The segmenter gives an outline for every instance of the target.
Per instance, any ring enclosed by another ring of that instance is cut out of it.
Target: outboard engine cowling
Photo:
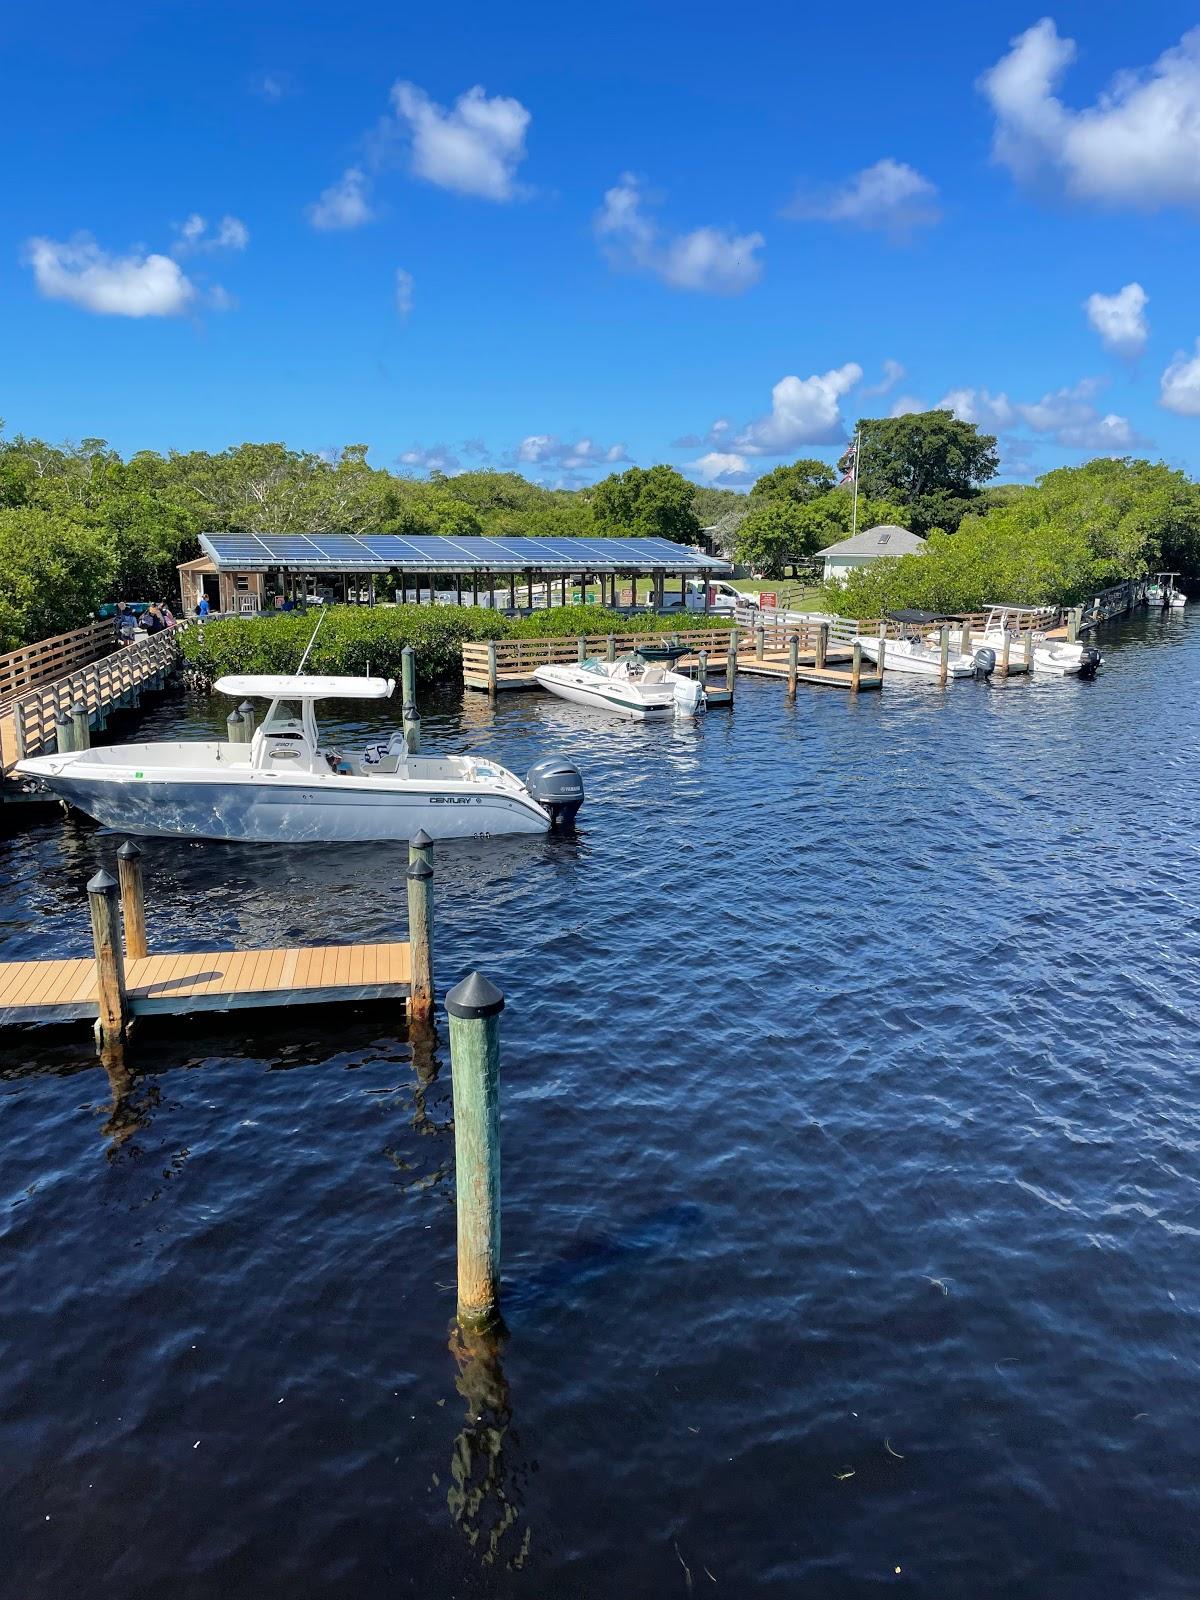
[[[555,828],[571,826],[584,800],[584,784],[579,770],[568,758],[550,757],[537,762],[529,771],[526,778],[526,787],[533,799],[547,811]]]
[[[974,652],[974,676],[978,679],[986,678],[993,673],[996,665],[996,653],[991,647],[981,647]]]
[[[1101,655],[1099,650],[1093,647],[1082,647],[1080,654],[1080,662],[1079,675],[1084,678],[1094,679],[1101,662]]]

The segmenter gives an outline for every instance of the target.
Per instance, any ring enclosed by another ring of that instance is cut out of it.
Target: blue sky
[[[0,68],[8,151],[0,271],[0,410],[10,433],[106,438],[120,450],[208,448],[271,438],[316,451],[365,440],[379,466],[514,465],[545,482],[587,483],[619,463],[670,460],[699,480],[742,486],[783,459],[834,455],[856,416],[944,402],[1003,436],[1006,474],[1019,477],[1101,452],[1149,454],[1200,473],[1200,304],[1195,293],[1200,177],[1200,35],[1195,11],[1174,4],[950,5],[823,7],[610,4],[593,12],[563,5],[337,8],[300,4],[168,4],[10,11]]]

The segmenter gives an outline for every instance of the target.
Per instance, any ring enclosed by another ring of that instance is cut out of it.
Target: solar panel
[[[643,571],[728,570],[728,563],[662,539],[623,539],[519,536],[496,539],[478,536],[310,534],[262,534],[204,534],[201,545],[222,570],[263,570],[278,566],[296,571],[369,571],[395,567],[415,572],[460,571],[524,572]]]

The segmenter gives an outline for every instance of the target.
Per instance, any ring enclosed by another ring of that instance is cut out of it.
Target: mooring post
[[[77,751],[87,750],[90,746],[90,734],[89,717],[86,705],[82,700],[76,700],[71,709],[71,713],[73,748]]]
[[[1033,632],[1031,627],[1025,634],[1024,655],[1025,669],[1027,673],[1031,673],[1033,666]]]
[[[886,647],[887,643],[886,622],[880,622],[877,663],[881,684],[885,667]]]
[[[818,628],[814,658],[814,665],[819,670],[825,670],[829,637],[829,626],[828,622],[822,622]]]
[[[98,1015],[96,1025],[96,1036],[101,1044],[123,1037],[127,1024],[128,1009],[117,900],[118,885],[111,875],[101,869],[89,882],[87,887],[97,973]]]
[[[432,867],[433,861],[433,841],[426,831],[421,827],[409,842],[409,866],[414,865],[418,861],[423,861]]]
[[[797,690],[798,672],[799,638],[795,632],[789,636],[788,647],[787,692],[789,698],[794,698]]]
[[[607,661],[611,663],[616,660],[615,636],[611,633],[607,635]]]
[[[764,660],[765,638],[765,627],[761,622],[755,625],[755,660],[760,661]]]
[[[939,639],[939,683],[943,686],[947,683],[949,654],[949,624],[941,624]]]
[[[726,673],[727,686],[731,694],[737,674],[738,654],[738,631],[736,627],[730,632],[727,650]]]
[[[586,637],[581,635],[577,637],[577,664],[582,665],[586,658]]]
[[[496,641],[490,639],[487,643],[487,685],[489,697],[496,698],[498,682]]]
[[[504,995],[479,972],[473,972],[446,995],[450,1042],[455,1143],[459,1321],[469,1326],[484,1326],[498,1316],[501,1232],[499,1079],[500,1075],[499,1017],[504,1005]]]
[[[1067,636],[1068,642],[1076,642],[1078,637],[1078,631],[1083,609],[1079,607],[1072,607],[1068,613],[1067,620]]]
[[[60,710],[57,714],[55,720],[56,749],[58,754],[71,753],[74,749],[74,732],[72,722],[66,712]]]
[[[127,840],[117,852],[120,898],[125,940],[125,955],[127,959],[139,959],[148,955],[145,921],[144,890],[140,848],[131,840]]]
[[[252,742],[256,724],[256,706],[248,700],[237,707],[245,728],[244,741],[248,743]]]
[[[708,652],[705,648],[698,651],[697,679],[702,690],[706,689],[707,685],[708,661]]]
[[[862,649],[861,642],[856,639],[853,644],[852,651],[851,682],[851,693],[857,693],[860,687],[862,656]]]
[[[408,752],[414,754],[419,752],[421,744],[421,723],[416,703],[415,678],[415,654],[411,646],[405,645],[402,651],[402,728]],[[491,662],[489,654],[489,680]]]
[[[245,742],[244,735],[244,724],[240,714],[236,708],[227,715],[227,736],[230,744],[240,744]]]
[[[433,869],[428,859],[417,859],[408,867],[407,878],[410,954],[410,970],[409,1017],[417,1021],[426,1021],[433,1011],[432,927]]]
[[[1004,631],[1004,636],[999,667],[999,675],[1005,677],[1009,674],[1011,645],[1011,636],[1007,628]]]

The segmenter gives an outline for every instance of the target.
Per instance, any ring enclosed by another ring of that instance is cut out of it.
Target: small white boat
[[[216,691],[237,698],[264,698],[271,703],[249,743],[218,741],[129,744],[23,759],[16,767],[106,826],[132,833],[283,843],[406,841],[423,829],[432,840],[540,833],[572,821],[583,800],[582,779],[572,763],[554,757],[535,764],[524,782],[496,762],[470,756],[433,757],[409,754],[401,731],[354,754],[321,745],[313,707],[319,699],[379,701],[392,695],[394,680],[296,675],[230,675],[217,681]]]
[[[1178,572],[1161,572],[1156,575],[1156,580],[1147,586],[1146,599],[1149,605],[1164,608],[1181,609],[1187,605],[1186,595],[1175,584],[1174,580],[1178,576]]]
[[[938,620],[936,613],[913,611],[886,612],[887,619],[900,624],[904,631],[900,638],[886,639],[885,670],[941,678],[940,636],[922,637],[921,629]],[[986,677],[994,670],[995,656],[991,650],[982,647],[972,655],[955,648],[952,635],[946,667],[947,676],[953,678]],[[864,634],[857,641],[864,657],[878,664],[880,640]]]
[[[1051,626],[1058,614],[1052,608],[1012,605],[993,605],[988,610],[982,631],[967,629],[964,647],[962,626],[950,632],[951,648],[984,648],[992,650],[998,660],[1002,658],[1007,636],[1010,662],[1016,664],[1024,662],[1027,636],[1032,633],[1033,640],[1031,660],[1033,669],[1056,675],[1094,678],[1103,659],[1098,649],[1078,642],[1048,639],[1038,625]],[[926,637],[932,644],[938,636],[931,634]]]
[[[649,659],[636,652],[611,662],[590,657],[578,664],[550,664],[536,668],[533,675],[541,687],[567,701],[596,707],[623,717],[639,720],[677,715],[692,716],[705,708],[706,696],[698,680],[676,672],[661,661],[675,659],[686,651],[664,649],[646,653]]]

